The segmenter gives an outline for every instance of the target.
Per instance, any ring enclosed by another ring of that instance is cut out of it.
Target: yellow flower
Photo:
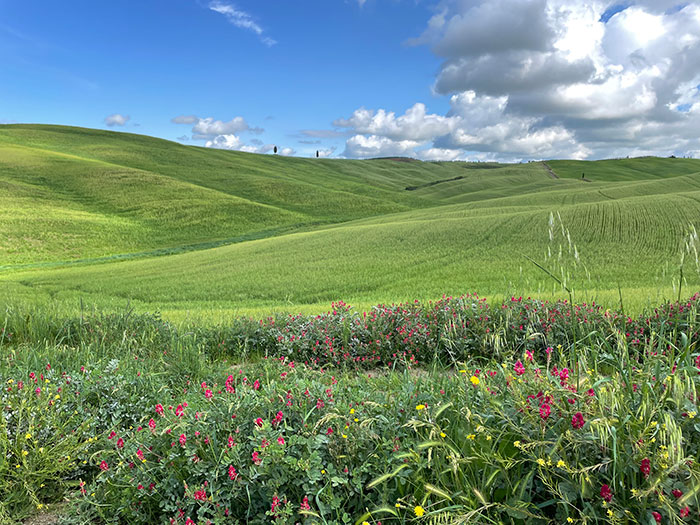
[[[398,503],[396,503],[395,506],[397,508],[401,508],[401,505]]]
[[[638,489],[631,489],[631,493],[633,497],[637,497],[638,493]]]
[[[561,468],[565,468],[566,467],[566,463],[562,460],[559,460],[557,463],[557,467]]]
[[[492,436],[491,435],[487,435],[486,438],[487,441],[491,441],[492,440]]]
[[[26,433],[25,438],[27,440],[31,439],[32,437],[30,433]]]
[[[607,513],[609,517],[613,517],[614,513],[613,513],[612,509],[608,509]]]
[[[58,400],[59,398],[60,400],[60,395],[58,394],[57,393],[54,397],[54,399]]]
[[[466,374],[466,370],[462,369],[458,371],[461,372],[459,373]]]
[[[688,417],[691,419],[694,419],[697,414],[695,411],[692,411],[688,413]]]
[[[321,471],[321,474],[326,474],[326,472],[323,468]]]
[[[567,521],[568,523],[572,523],[574,522],[573,518],[569,517],[567,517]]]
[[[417,517],[421,517],[424,515],[425,511],[422,506],[417,506],[414,508],[414,512]]]
[[[36,506],[38,510],[40,510],[44,508],[44,505],[42,503],[38,503],[37,506]]]
[[[473,385],[476,386],[480,383],[480,381],[478,377],[474,375],[474,376],[471,377],[470,380]]]
[[[25,458],[29,453],[28,451],[24,450],[23,449],[22,454]]]
[[[658,424],[657,421],[652,421],[651,423],[650,421],[650,426],[653,427],[654,427]]]
[[[470,440],[474,440],[476,436],[474,435],[476,434],[470,434],[465,437]]]
[[[342,438],[345,439],[347,439],[347,435],[346,434],[342,434]]]
[[[44,451],[44,447],[40,447],[39,450],[40,453],[43,453]]]
[[[420,404],[416,406],[416,410],[418,411],[423,410],[427,407],[423,404]]]
[[[355,409],[353,408],[350,409],[350,414],[354,414],[355,413]]]
[[[365,521],[361,524],[364,525],[370,525],[369,522]]]
[[[359,419],[358,418],[354,418],[354,422],[359,422]]]
[[[443,432],[441,432],[440,435],[443,439],[444,438],[446,437],[446,434]]]
[[[538,465],[543,466],[547,465],[546,464],[546,461],[542,458],[538,458],[537,461]]]
[[[518,439],[518,441],[514,441],[513,444],[516,448],[521,448],[521,443]]]

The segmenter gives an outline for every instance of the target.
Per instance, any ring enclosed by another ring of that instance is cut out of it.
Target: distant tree
[[[319,152],[317,149],[316,154],[316,158],[319,158]]]
[[[274,146],[273,152],[275,153],[273,154],[277,154],[278,150],[277,146]]]

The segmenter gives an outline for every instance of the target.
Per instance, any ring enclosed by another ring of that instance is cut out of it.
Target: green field
[[[553,254],[549,268],[570,270],[577,298],[617,305],[620,290],[625,304],[637,309],[676,295],[681,247],[691,225],[700,226],[700,160],[641,158],[590,162],[548,161],[556,179],[541,163],[505,165],[485,163],[302,159],[199,148],[132,134],[45,125],[2,125],[0,137],[0,300],[13,303],[56,304],[75,310],[81,304],[112,308],[130,304],[140,310],[158,310],[171,317],[197,316],[219,319],[234,313],[259,314],[274,310],[307,311],[325,310],[337,299],[360,306],[474,292],[485,296],[561,294],[555,283],[527,259],[543,262],[549,249]],[[684,289],[691,293],[700,286],[694,253],[689,254],[684,271]],[[576,265],[557,219],[554,239],[550,241],[548,221],[551,213],[559,216],[581,258]],[[562,245],[564,255],[560,264],[553,264]]]

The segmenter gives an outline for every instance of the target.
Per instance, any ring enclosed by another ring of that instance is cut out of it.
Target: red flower
[[[546,420],[549,416],[551,412],[551,408],[550,405],[545,403],[540,406],[540,417],[544,420]]]
[[[100,464],[99,467],[102,471],[106,471],[109,470],[109,467],[106,461],[103,460]]]
[[[515,373],[519,376],[524,374],[525,373],[525,369],[521,361],[519,360],[514,364],[514,369]]]
[[[651,466],[650,461],[648,458],[644,458],[641,463],[640,467],[640,471],[641,471],[645,479],[649,477],[651,469]]]
[[[688,516],[690,512],[690,510],[688,506],[687,506],[683,508],[682,508],[679,513],[680,517],[684,518]]]
[[[255,420],[255,424],[259,427],[262,427],[263,423],[263,419],[259,417]]]
[[[579,429],[583,427],[585,423],[583,416],[581,412],[577,412],[572,418],[572,427],[575,429]]]
[[[652,511],[652,515],[658,525],[659,524],[661,523],[661,514],[655,511]]]
[[[179,438],[179,441],[180,445],[184,447],[186,443],[187,439],[185,434],[181,434]]]
[[[155,431],[156,427],[156,423],[155,423],[154,419],[151,418],[149,421],[148,425],[152,432]]]
[[[308,498],[309,497],[305,496],[302,501],[302,502],[300,506],[300,510],[310,510],[310,506],[308,502]]]
[[[233,466],[229,466],[228,472],[230,480],[235,480],[238,476],[238,474]]]
[[[255,450],[252,454],[252,458],[253,462],[257,465],[260,465],[262,461],[259,457],[259,453],[256,451]]]
[[[613,495],[608,484],[603,484],[601,487],[600,494],[601,498],[605,500],[606,502],[610,502],[612,499]]]
[[[204,393],[204,394],[207,399],[211,399],[213,397],[213,393],[210,389],[206,389]]]
[[[162,405],[161,404],[157,404],[155,408],[155,409],[157,413],[158,414],[162,416],[164,413],[164,409]]]
[[[125,444],[123,439],[121,438],[119,438],[117,442],[117,448],[121,449],[124,448],[124,444]]]
[[[200,501],[206,501],[207,499],[206,489],[202,489],[197,491],[194,494],[194,499]]]
[[[682,491],[678,489],[674,489],[672,492],[673,496],[678,499],[679,498],[683,496],[683,492]]]

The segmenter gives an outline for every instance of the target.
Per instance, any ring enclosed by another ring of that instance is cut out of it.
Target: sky
[[[428,160],[480,160],[521,161],[560,158],[593,159],[648,155],[700,157],[700,0],[573,1],[563,0],[126,0],[108,2],[89,0],[0,0],[0,123],[41,123],[80,126],[151,135],[191,145],[271,154],[274,146],[284,155],[356,158],[407,156]]]

